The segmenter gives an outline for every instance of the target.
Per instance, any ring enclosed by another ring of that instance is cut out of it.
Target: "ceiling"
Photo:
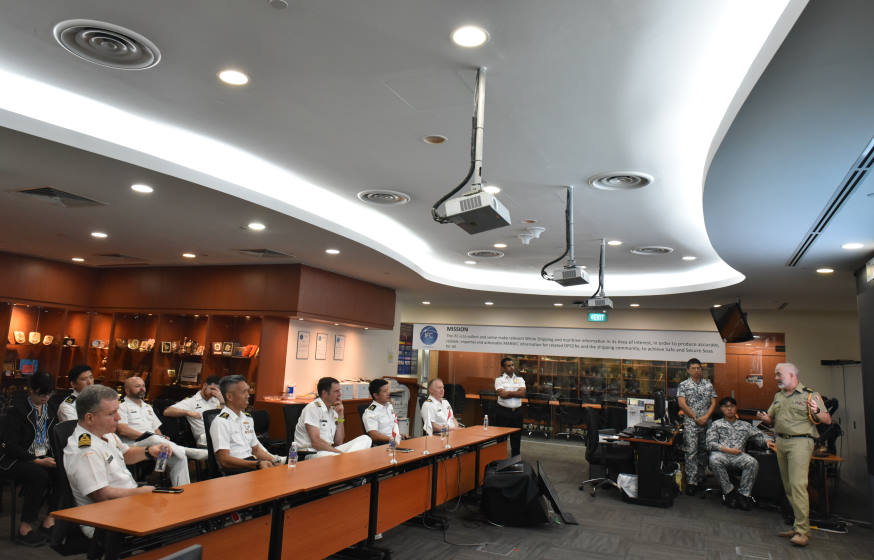
[[[861,24],[874,14],[861,2],[799,2],[549,2],[549,9],[520,1],[498,10],[489,2],[371,2],[292,2],[278,11],[265,2],[196,1],[123,4],[88,1],[1,2],[0,77],[8,94],[0,97],[0,249],[61,260],[83,255],[86,266],[235,264],[301,262],[398,289],[401,299],[468,305],[545,306],[591,294],[595,286],[565,289],[538,278],[541,265],[563,253],[564,184],[576,184],[577,261],[597,276],[597,238],[621,239],[624,245],[608,248],[606,289],[622,305],[635,301],[646,307],[701,308],[743,296],[745,308],[853,309],[852,273],[874,249],[869,188],[862,184],[795,268],[783,266],[871,137],[870,73],[862,72],[874,49]],[[475,67],[488,65],[485,113],[485,178],[503,189],[498,197],[512,212],[513,225],[474,236],[430,220],[430,205],[457,184],[467,170]],[[54,24],[72,18],[97,19],[133,29],[158,44],[163,58],[156,67],[142,71],[112,70],[80,60],[61,49],[51,35]],[[585,185],[591,174],[640,170],[656,177],[652,186],[629,192],[598,191]],[[105,203],[105,207],[69,208],[29,199],[13,191],[47,185]],[[490,41],[480,49],[463,50],[449,41],[451,29],[473,21],[490,30]],[[365,205],[354,196],[366,188],[386,188],[410,193],[411,203],[386,209]],[[468,250],[489,248],[496,242],[508,243],[504,259],[463,265]],[[243,89],[222,85],[214,74],[229,65],[247,70],[253,81]],[[517,240],[526,217],[547,230],[528,247]],[[642,245],[671,246],[675,252],[662,256],[634,256],[628,249]],[[269,248],[292,256],[271,260],[242,255],[240,249]],[[141,196],[127,188],[138,181],[153,185],[155,193]],[[420,141],[425,134],[443,134],[450,140],[436,147]],[[818,277],[811,269],[828,264],[837,270],[831,277]],[[841,242],[864,241],[861,252],[841,251]],[[244,227],[252,219],[266,223],[268,230],[253,233]],[[108,240],[90,239],[92,230],[108,231]],[[129,255],[142,261],[98,256],[112,253]],[[184,250],[199,255],[193,262],[180,256]]]

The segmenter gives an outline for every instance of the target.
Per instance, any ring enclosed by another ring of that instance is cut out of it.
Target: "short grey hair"
[[[95,384],[88,387],[81,392],[76,400],[76,410],[78,419],[82,420],[87,413],[96,413],[100,408],[103,401],[108,400],[117,401],[119,397],[118,393],[109,387],[102,385]]]
[[[226,400],[227,398],[227,391],[233,386],[239,383],[243,382],[247,382],[246,376],[238,375],[229,375],[222,378],[219,383],[219,387],[223,398]]]
[[[791,374],[797,378],[799,371],[796,365],[789,363],[778,363],[775,368],[775,371],[779,371],[783,373],[787,373]]]

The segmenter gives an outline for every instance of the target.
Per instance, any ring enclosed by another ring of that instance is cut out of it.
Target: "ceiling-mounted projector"
[[[578,303],[581,309],[592,311],[605,311],[613,309],[613,303],[611,299],[607,297],[592,297],[585,301]]]
[[[573,186],[567,186],[566,223],[566,250],[562,255],[543,266],[541,270],[541,276],[545,279],[553,281],[564,287],[568,287],[582,285],[589,283],[588,275],[584,269],[576,264],[574,256],[573,225]],[[567,255],[568,259],[563,267],[552,272],[551,274],[547,272],[547,268],[556,263]]]
[[[566,266],[553,272],[551,280],[565,287],[567,287],[588,284],[589,280],[587,272],[580,266]]]
[[[485,67],[480,67],[477,73],[471,145],[471,161],[468,173],[458,186],[435,203],[431,209],[432,218],[439,223],[455,223],[471,235],[509,225],[511,221],[509,210],[493,195],[482,190],[482,162],[484,123]],[[450,199],[471,181],[471,191],[460,198]],[[438,210],[445,202],[445,215],[440,215]]]

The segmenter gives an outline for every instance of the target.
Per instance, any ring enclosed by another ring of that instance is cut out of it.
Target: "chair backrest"
[[[207,410],[202,413],[202,417],[204,422],[208,454],[207,463],[210,478],[213,478],[224,475],[224,474],[215,456],[212,439],[211,438],[210,429],[212,422],[216,416],[220,413],[221,409],[213,409],[211,410]]]
[[[73,495],[66,473],[64,463],[64,449],[77,424],[77,420],[72,420],[57,423],[49,433],[50,443],[56,464],[54,490],[55,494],[55,505],[59,510],[75,506]],[[51,543],[53,547],[62,546],[74,533],[79,531],[78,525],[61,520],[56,520],[55,525],[52,531]]]
[[[465,391],[463,386],[459,384],[449,384],[445,386],[445,398],[449,401],[456,416],[463,414],[466,403]]]
[[[270,424],[270,415],[268,410],[254,410],[252,413],[255,433],[259,436],[268,433]]]
[[[283,406],[283,413],[285,421],[286,439],[290,445],[294,440],[295,430],[299,419],[303,409],[306,405],[301,403],[295,403],[293,404],[287,404]]]
[[[369,403],[358,404],[357,409],[359,416],[363,418],[363,415],[368,406],[372,403],[367,402]],[[363,421],[362,419],[362,423],[363,425]]]
[[[585,407],[587,429],[586,436],[586,450],[585,455],[586,461],[592,464],[601,464],[596,455],[596,453],[599,443],[599,430],[601,426],[601,410],[594,407]]]
[[[54,391],[48,402],[52,408],[56,410],[59,406],[61,402],[65,399],[72,393],[72,389],[59,389]]]
[[[497,394],[493,391],[479,391],[480,401],[480,405],[484,415],[488,415],[493,423],[494,421],[495,408],[497,405]]]

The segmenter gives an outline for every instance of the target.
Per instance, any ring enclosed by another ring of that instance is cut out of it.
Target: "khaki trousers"
[[[776,440],[777,451],[776,453],[783,486],[794,513],[794,531],[802,535],[806,535],[810,532],[809,511],[808,480],[809,465],[814,447],[814,440],[807,437],[798,437],[786,439],[778,436]]]

